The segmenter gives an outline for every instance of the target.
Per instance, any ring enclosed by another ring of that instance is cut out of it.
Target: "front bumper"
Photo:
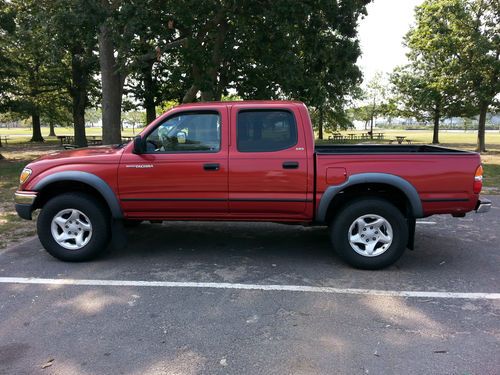
[[[477,203],[475,210],[478,213],[484,213],[490,211],[492,204],[490,200],[484,198],[480,198]]]
[[[15,207],[16,211],[21,218],[28,220],[32,220],[32,213],[34,204],[37,196],[36,192],[23,191],[19,191],[15,193]]]

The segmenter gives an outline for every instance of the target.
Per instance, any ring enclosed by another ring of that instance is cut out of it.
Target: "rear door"
[[[261,108],[242,104],[236,104],[231,107],[230,115],[231,119],[231,142],[229,154],[229,215],[257,219],[295,219],[305,215],[306,210],[308,179],[308,167],[305,141],[302,132],[300,112],[293,106],[267,105]]]
[[[128,217],[153,217],[197,219],[201,218],[222,217],[228,214],[228,169],[227,128],[228,124],[227,109],[225,105],[212,105],[208,108],[185,111],[180,110],[173,113],[160,123],[145,136],[147,143],[147,152],[137,155],[129,151],[124,154],[120,163],[118,178],[121,203]]]

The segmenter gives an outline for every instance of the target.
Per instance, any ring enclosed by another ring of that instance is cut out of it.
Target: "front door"
[[[146,152],[138,155],[126,151],[121,160],[118,174],[119,192],[122,206],[128,218],[155,217],[169,219],[195,219],[217,217],[224,217],[228,212],[228,173],[227,130],[227,110],[225,106],[211,106],[209,110],[184,111],[180,110],[173,113],[144,135],[147,146]]]

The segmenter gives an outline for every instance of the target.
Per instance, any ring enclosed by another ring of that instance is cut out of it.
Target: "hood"
[[[120,155],[123,151],[123,147],[118,147],[115,145],[108,145],[104,146],[100,146],[90,147],[68,150],[55,151],[42,156],[33,162],[46,161],[55,161],[59,159],[64,159],[60,161],[71,163],[78,162],[82,159],[81,162],[104,163],[114,162],[115,156]]]
[[[85,171],[100,171],[117,168],[119,161],[125,148],[114,145],[92,147],[51,152],[29,163],[26,167],[32,170],[31,176],[24,184],[20,186],[20,190],[31,188],[40,176],[47,171],[59,172],[68,170]],[[105,169],[91,166],[99,164]]]

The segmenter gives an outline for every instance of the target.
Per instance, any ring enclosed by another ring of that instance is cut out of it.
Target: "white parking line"
[[[91,286],[117,286],[150,287],[191,288],[228,289],[270,291],[308,292],[317,293],[340,294],[382,296],[401,297],[426,298],[443,298],[476,300],[480,299],[495,300],[500,299],[500,293],[472,293],[450,292],[416,291],[406,291],[363,289],[343,288],[291,285],[266,285],[234,283],[196,282],[143,281],[125,280],[100,280],[78,279],[59,279],[37,278],[11,277],[0,277],[0,283],[9,284],[27,284],[50,285]]]
[[[432,225],[437,224],[436,222],[428,221],[416,221],[417,224]]]

